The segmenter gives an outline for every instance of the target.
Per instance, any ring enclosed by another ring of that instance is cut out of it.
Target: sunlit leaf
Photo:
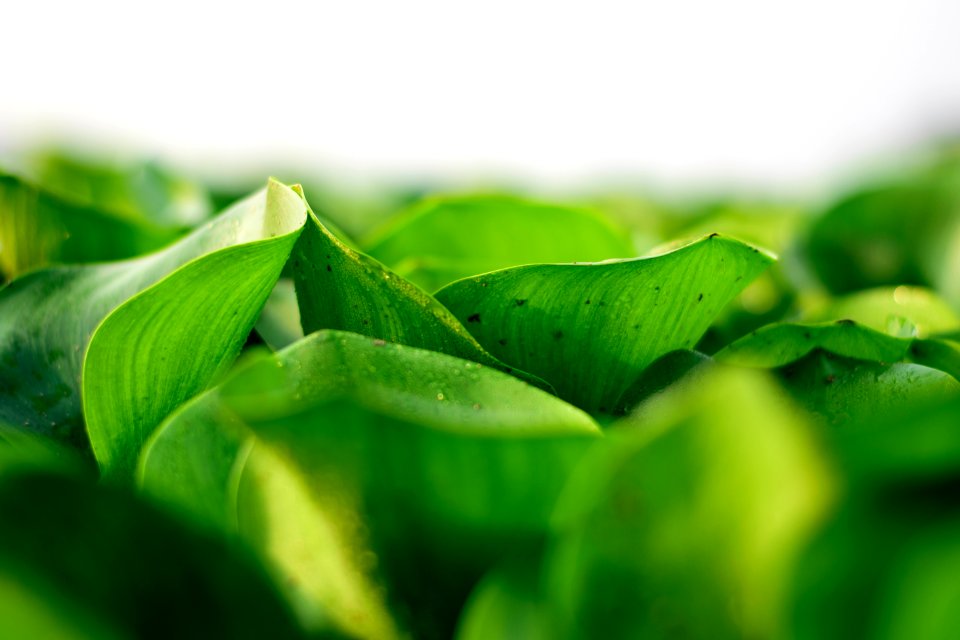
[[[158,423],[180,403],[205,387],[236,356],[277,278],[303,224],[305,209],[300,196],[278,183],[271,183],[268,189],[242,201],[214,221],[162,251],[129,261],[87,266],[60,267],[34,272],[9,284],[0,294],[0,421],[86,449],[88,434],[103,472],[122,477],[133,469],[140,445]]]

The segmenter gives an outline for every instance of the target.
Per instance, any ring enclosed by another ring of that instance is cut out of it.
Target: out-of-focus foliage
[[[702,638],[953,638],[960,620],[960,545],[960,153],[946,145],[909,169],[835,193],[831,204],[738,195],[674,199],[630,185],[555,198],[489,184],[475,190],[392,186],[368,191],[309,172],[240,189],[211,185],[153,162],[122,163],[45,150],[5,167],[0,179],[0,638],[255,637],[485,639]],[[243,184],[248,177],[222,176],[221,184]]]
[[[395,268],[397,272],[429,291],[435,291],[455,280],[512,266],[539,263],[560,263],[634,257],[636,253],[624,233],[603,217],[588,209],[558,206],[506,196],[482,196],[427,199],[399,215],[367,241],[367,249],[371,255]]]

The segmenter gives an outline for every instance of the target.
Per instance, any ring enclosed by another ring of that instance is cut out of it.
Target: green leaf
[[[810,324],[778,324],[765,327],[727,347],[715,356],[716,361],[742,366],[776,369],[781,380],[797,401],[831,425],[839,425],[926,404],[932,399],[952,396],[960,392],[960,343],[951,340],[898,337],[885,334],[848,320],[832,323]]]
[[[91,207],[77,204],[50,194],[13,176],[0,173],[0,275],[11,279],[23,273],[52,264],[70,264],[129,258],[156,249],[172,240],[179,234],[178,230],[158,227],[148,222],[139,222],[121,218]]]
[[[547,551],[545,581],[565,638],[705,638],[782,637],[789,585],[796,558],[824,515],[833,492],[832,480],[819,455],[806,420],[767,378],[745,370],[715,368],[693,383],[677,385],[643,405],[638,413],[608,430],[608,436],[580,466],[561,497],[555,516],[554,537]]]
[[[944,338],[920,338],[895,336],[880,332],[847,319],[834,322],[813,324],[785,323],[766,326],[733,343],[714,356],[719,361],[740,366],[775,368],[797,361],[817,349],[841,356],[882,363],[911,362],[938,369],[960,380],[960,342]]]
[[[626,415],[645,400],[662,391],[694,372],[700,372],[713,360],[707,356],[696,351],[683,349],[668,353],[654,361],[634,382],[621,396],[615,406],[615,415]]]
[[[315,333],[278,354],[237,373],[223,385],[192,402],[171,417],[146,448],[141,465],[141,481],[146,491],[188,510],[195,519],[237,533],[262,552],[310,629],[331,626],[361,637],[387,638],[398,636],[380,585],[387,584],[390,604],[401,601],[419,617],[401,622],[416,625],[423,636],[439,635],[433,624],[450,625],[473,581],[507,550],[534,540],[545,530],[552,504],[574,462],[600,433],[590,417],[548,394],[496,370],[469,361],[352,334],[331,331]]]
[[[625,235],[599,214],[588,209],[542,203],[505,195],[476,195],[430,198],[419,203],[386,224],[366,245],[369,254],[396,269],[399,273],[429,291],[434,291],[450,282],[472,275],[523,264],[586,261],[633,257],[637,254]]]
[[[89,266],[60,267],[35,272],[10,283],[0,294],[0,420],[82,448],[88,447],[84,424],[105,475],[123,476],[133,469],[141,442],[173,408],[205,387],[236,356],[276,280],[304,221],[303,201],[288,188],[272,181],[266,190],[244,200],[207,225],[160,252],[129,261]]]
[[[244,637],[301,638],[289,612],[261,570],[248,555],[228,549],[222,542],[187,529],[156,508],[124,492],[106,489],[61,473],[34,471],[0,476],[0,601],[0,635],[6,638],[49,637],[28,635],[35,632],[51,633],[66,629],[69,637],[103,638]]]
[[[435,294],[438,300],[451,310],[489,352],[508,364],[541,377],[554,386],[560,396],[591,412],[608,413],[646,367],[666,352],[693,347],[722,308],[773,261],[770,256],[735,240],[713,235],[682,248],[651,258],[584,264],[523,266],[474,277],[451,284]]]
[[[542,597],[540,581],[540,564],[526,559],[515,559],[499,566],[486,575],[473,591],[458,625],[456,640],[486,640],[494,638],[501,640],[549,640],[557,637],[549,608]]]
[[[332,329],[348,331],[406,345],[445,353],[502,369],[541,386],[546,384],[520,371],[515,371],[486,352],[452,314],[434,298],[415,285],[400,277],[374,259],[349,247],[336,236],[311,212],[303,233],[294,250],[292,262],[301,322],[305,335],[321,329]]]

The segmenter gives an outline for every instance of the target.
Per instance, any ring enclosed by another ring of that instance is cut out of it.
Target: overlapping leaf
[[[311,213],[303,233],[294,250],[292,265],[303,333],[326,329],[349,331],[397,343],[445,353],[503,369],[542,386],[546,385],[521,371],[515,371],[489,354],[447,309],[419,287],[395,274],[376,260],[349,247]]]
[[[169,411],[206,386],[236,356],[276,280],[301,229],[306,212],[302,199],[288,188],[272,181],[267,189],[239,203],[212,222],[162,251],[130,261],[87,266],[56,267],[32,273],[9,284],[0,294],[0,421],[86,448],[88,433],[104,473],[122,476],[132,469],[141,443]]]
[[[333,626],[362,637],[388,638],[400,634],[378,585],[382,579],[389,588],[389,605],[400,603],[425,615],[415,620],[399,618],[429,638],[447,633],[472,581],[499,556],[542,535],[554,500],[572,465],[599,434],[596,424],[582,412],[527,384],[478,363],[347,333],[322,331],[245,370],[175,414],[147,447],[141,467],[145,489],[187,509],[199,519],[238,533],[267,556],[309,627]]]
[[[438,292],[435,297],[455,314],[488,351],[508,364],[543,378],[554,386],[560,396],[591,412],[612,412],[621,396],[652,361],[673,350],[693,347],[723,307],[772,262],[772,257],[740,242],[717,236],[710,236],[685,247],[653,258],[611,261],[591,264],[535,265],[503,270],[455,282]]]

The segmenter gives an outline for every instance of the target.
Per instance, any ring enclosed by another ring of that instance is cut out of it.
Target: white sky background
[[[665,185],[727,184],[786,189],[810,189],[880,151],[888,154],[942,130],[960,130],[960,0],[879,0],[776,2],[771,0],[624,2],[272,2],[246,8],[237,3],[145,3],[10,1],[0,13],[0,150],[63,133],[95,145],[120,145],[194,168],[233,170],[238,166],[307,163],[365,177],[506,175],[553,185],[584,183],[598,177],[637,175]]]

